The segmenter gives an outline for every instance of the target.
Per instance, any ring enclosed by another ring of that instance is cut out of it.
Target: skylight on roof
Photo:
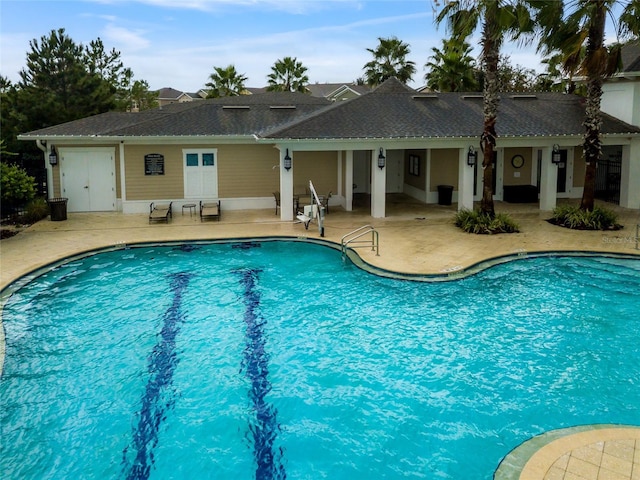
[[[223,110],[249,110],[250,108],[250,106],[244,105],[225,105],[221,108],[223,108]]]
[[[296,106],[294,105],[273,105],[275,106],[270,106],[270,109],[275,110],[295,109],[296,109]]]
[[[439,98],[438,95],[432,94],[420,94],[418,95],[413,95],[412,98],[416,100],[423,99],[437,99]]]
[[[516,94],[511,96],[512,99],[537,99],[537,96],[534,94]]]

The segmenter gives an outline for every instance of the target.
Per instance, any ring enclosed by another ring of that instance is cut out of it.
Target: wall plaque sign
[[[164,175],[164,155],[155,153],[144,155],[145,167],[145,175]]]

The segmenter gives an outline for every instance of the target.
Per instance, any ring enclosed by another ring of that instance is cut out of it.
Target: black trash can
[[[438,205],[452,205],[452,195],[454,187],[450,185],[438,185]]]
[[[62,221],[67,220],[67,204],[68,198],[52,198],[47,201],[50,209],[50,215],[51,221]]]

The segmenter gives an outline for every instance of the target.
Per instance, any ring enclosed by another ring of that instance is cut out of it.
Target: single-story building
[[[457,93],[419,93],[392,78],[369,93],[339,103],[299,93],[272,92],[167,105],[154,110],[133,113],[111,112],[19,135],[20,140],[36,141],[47,159],[53,150],[54,164],[47,162],[50,197],[67,197],[69,212],[96,211],[148,212],[150,202],[173,201],[175,207],[200,200],[221,199],[222,210],[274,208],[274,192],[281,192],[281,220],[294,220],[294,191],[312,180],[319,194],[333,193],[329,203],[351,211],[355,194],[371,195],[371,217],[385,217],[386,194],[400,192],[426,203],[438,203],[439,186],[450,185],[459,209],[471,207],[482,195],[481,165],[473,161],[482,128],[482,95]],[[515,94],[503,93],[500,100],[494,189],[496,200],[538,202],[541,210],[553,210],[558,198],[581,198],[585,167],[582,151],[584,105],[581,97],[557,93]],[[618,166],[616,171],[607,167],[605,183],[612,200],[627,208],[640,207],[640,128],[603,113],[602,134],[605,160]]]

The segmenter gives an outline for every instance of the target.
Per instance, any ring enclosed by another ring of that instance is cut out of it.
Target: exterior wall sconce
[[[292,165],[292,160],[289,154],[288,147],[286,150],[286,154],[284,158],[284,168],[288,171],[291,169]]]
[[[562,163],[562,159],[559,146],[558,144],[554,144],[553,147],[552,153],[552,157],[551,159],[552,163],[557,165],[561,163]]]
[[[470,166],[474,166],[477,162],[478,153],[477,152],[474,148],[473,146],[469,146],[468,152],[467,155],[467,165]]]
[[[52,144],[51,149],[49,156],[49,161],[50,165],[54,166],[58,164],[58,157],[54,147]]]
[[[381,170],[382,169],[385,167],[385,161],[386,159],[382,148],[380,148],[378,158],[378,166]]]

